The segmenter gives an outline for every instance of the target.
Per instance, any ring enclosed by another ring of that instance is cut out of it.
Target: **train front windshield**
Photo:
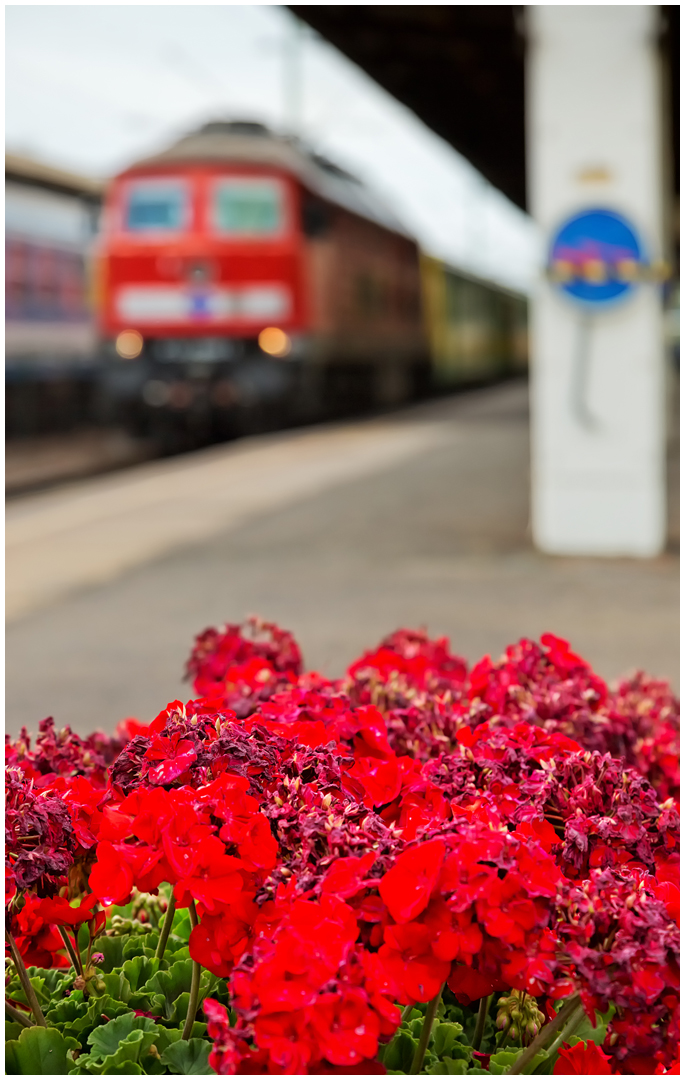
[[[125,226],[128,231],[137,233],[146,232],[179,232],[185,227],[188,216],[188,194],[185,183],[172,181],[140,181],[129,186],[125,209]]]
[[[213,225],[216,232],[223,235],[241,237],[272,237],[282,232],[284,223],[283,188],[279,181],[267,179],[226,178],[216,182],[213,201]]]

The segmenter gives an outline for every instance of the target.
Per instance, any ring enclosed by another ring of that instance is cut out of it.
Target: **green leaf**
[[[489,1062],[489,1070],[491,1074],[501,1074],[508,1073],[512,1065],[520,1056],[523,1052],[523,1048],[516,1048],[512,1049],[502,1050],[491,1056]],[[546,1052],[542,1051],[535,1055],[523,1070],[523,1074],[532,1074],[541,1063],[546,1061],[547,1057]]]
[[[116,970],[102,975],[102,981],[106,987],[102,992],[107,994],[115,1001],[119,1001],[128,1004],[131,996],[131,988],[123,970]]]
[[[187,944],[189,939],[192,928],[190,921],[189,908],[176,909],[172,926],[172,938],[177,938],[181,942]]]
[[[463,1032],[463,1025],[454,1023],[440,1023],[433,1029],[433,1049],[438,1058],[451,1055],[452,1048],[460,1041],[460,1037]]]
[[[80,1006],[76,1016],[73,1020],[62,1021],[56,1020],[65,1036],[73,1036],[85,1050],[86,1040],[92,1031],[107,1022],[102,1020],[103,1013],[110,1020],[129,1010],[125,1004],[113,1001],[109,996],[94,997],[85,1002],[80,991],[73,993],[69,999],[58,1004],[46,1017],[52,1022],[53,1013],[65,1005],[78,995],[81,1000],[75,1003]]]
[[[162,1055],[162,1062],[169,1067],[170,1071],[175,1074],[214,1074],[214,1070],[209,1066],[208,1059],[212,1047],[210,1043],[202,1039],[179,1040],[168,1047]]]
[[[165,1028],[160,1024],[157,1024],[157,1033],[154,1042],[156,1049],[161,1054],[170,1046],[181,1039],[182,1032],[180,1028],[176,1027],[171,1029]]]
[[[73,970],[57,969],[46,969],[30,966],[27,970],[31,983],[38,996],[40,1002],[48,1002],[53,995],[60,995],[73,982],[74,976]],[[6,996],[26,1003],[26,999],[18,976],[15,972],[6,988]]]
[[[15,975],[10,981],[6,988],[6,995],[13,1000],[18,1001],[24,1004],[28,1004],[28,1000],[18,976]],[[49,995],[44,992],[44,981],[42,978],[29,976],[31,984],[37,995],[40,1004],[49,1001]]]
[[[556,1050],[551,1056],[546,1052],[542,1061],[537,1065],[533,1071],[534,1075],[552,1075],[554,1072],[554,1067],[558,1059],[558,1053]]]
[[[98,939],[97,948],[104,956],[104,961],[98,966],[103,971],[107,973],[116,968],[120,968],[123,963],[123,949],[128,940],[128,936],[123,936],[111,937],[103,936]]]
[[[145,1074],[154,1075],[167,1073],[167,1069],[158,1056],[149,1053],[143,1057],[140,1063]]]
[[[408,1031],[400,1030],[386,1050],[384,1056],[384,1063],[388,1071],[408,1073],[410,1069],[418,1042]]]
[[[580,1024],[573,1034],[567,1041],[572,1046],[579,1042],[592,1042],[601,1046],[605,1040],[607,1028],[615,1012],[615,1006],[611,1004],[609,1010],[603,1014],[597,1013],[596,1015],[598,1022],[594,1028],[585,1014]]]
[[[25,1026],[15,1021],[5,1020],[5,1041],[16,1040],[24,1029]]]
[[[412,1037],[418,1040],[420,1039],[423,1027],[424,1019],[423,1015],[418,1017],[419,1018],[414,1019],[410,1017],[408,1024],[408,1030]]]
[[[81,991],[75,991],[68,997],[54,1002],[44,1015],[50,1026],[61,1027],[66,1024],[75,1022],[86,1015],[88,1004],[85,1000]]]
[[[155,932],[145,935],[130,935],[125,937],[122,955],[123,961],[138,956],[146,955],[148,950],[153,956],[155,951],[158,936]]]
[[[126,1012],[94,1030],[88,1037],[88,1043],[92,1047],[91,1056],[103,1058],[116,1053],[121,1043],[125,1040],[135,1031],[146,1033],[156,1034],[157,1027],[152,1019],[145,1017],[136,1017],[133,1012]],[[154,1038],[147,1045],[152,1045]]]
[[[55,1029],[36,1026],[23,1030],[18,1039],[10,1041],[6,1047],[5,1069],[7,1074],[59,1075],[68,1073],[71,1063],[67,1058],[67,1050],[77,1045],[74,1041],[65,1039],[61,1033]]]
[[[150,1010],[167,1020],[178,1022],[185,1019],[188,1008],[193,962],[188,958],[176,962],[167,971],[159,970],[144,984],[143,992],[152,995],[155,1007]],[[199,1003],[211,993],[220,980],[205,969],[203,969],[200,982]],[[162,997],[161,1009],[157,998],[158,994]]]
[[[174,940],[171,937],[165,952],[165,960],[170,968],[175,963],[179,961],[186,961],[189,957],[189,952],[188,945]]]
[[[468,1061],[463,1059],[458,1060],[454,1060],[450,1058],[446,1058],[438,1061],[430,1067],[422,1070],[428,1074],[435,1075],[450,1074],[454,1075],[461,1074],[466,1074],[468,1067]]]
[[[30,978],[38,977],[42,979],[44,990],[47,996],[51,996],[56,993],[60,993],[73,982],[74,976],[73,970],[68,970],[57,968],[45,969],[34,967],[30,967],[28,971]]]
[[[139,1063],[142,1058],[147,1055],[156,1038],[156,1030],[148,1031],[138,1029],[132,1031],[120,1044],[116,1052],[105,1057],[102,1062],[102,1068],[98,1071],[106,1072],[117,1066],[127,1063]]]
[[[163,998],[158,994],[158,1001],[156,1006],[153,996],[142,991],[137,991],[132,993],[127,1004],[129,1009],[147,1013],[151,1013],[156,1016],[160,1014],[163,1007]]]
[[[164,1003],[164,1014],[168,1019],[175,1015],[175,1005],[182,993],[189,993],[192,973],[192,961],[188,959],[176,963],[166,971],[158,970],[144,985],[143,990],[148,993],[162,996]]]
[[[160,1029],[164,1029],[171,1038],[171,1041],[176,1041],[181,1036],[182,1024],[167,1020],[162,1017],[154,1017]],[[207,1025],[195,1020],[189,1038],[207,1038]]]
[[[102,1068],[101,1073],[106,1074],[133,1075],[143,1074],[143,1070],[140,1064],[133,1062],[123,1062],[123,1063]]]
[[[153,958],[143,955],[139,955],[124,962],[122,970],[123,974],[127,979],[132,992],[141,990],[147,982],[159,969],[160,966],[158,958]]]
[[[90,939],[88,924],[82,923],[78,929],[78,951],[84,958],[87,953],[88,944]],[[73,941],[74,935],[70,927],[68,930]]]

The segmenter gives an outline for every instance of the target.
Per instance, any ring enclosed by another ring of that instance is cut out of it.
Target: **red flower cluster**
[[[275,624],[253,617],[243,624],[226,625],[221,631],[209,628],[197,637],[186,667],[186,677],[193,680],[195,692],[205,697],[220,697],[224,705],[235,712],[239,718],[244,718],[262,701],[267,700],[277,690],[295,683],[302,670],[302,660],[299,648],[292,635]]]
[[[56,777],[84,776],[100,786],[106,785],[106,771],[128,740],[111,739],[98,732],[84,740],[66,727],[57,732],[52,717],[40,722],[35,748],[31,749],[31,740],[25,727],[14,744],[6,735],[6,765],[15,765],[21,768],[27,780],[33,780],[35,789],[51,786]]]
[[[188,666],[200,698],[170,703],[149,726],[129,720],[114,740],[85,741],[46,728],[33,751],[25,735],[9,748],[7,872],[26,902],[10,904],[18,944],[25,957],[64,964],[54,927],[92,918],[95,905],[126,904],[134,886],[146,893],[171,883],[178,907],[194,906],[199,920],[190,937],[190,955],[226,982],[235,1025],[218,1002],[204,1002],[217,1073],[379,1072],[378,1046],[392,1037],[401,1019],[398,1006],[430,1001],[445,983],[465,1006],[495,991],[523,990],[548,1004],[578,992],[588,1015],[616,1006],[601,1059],[632,1073],[671,1067],[677,1051],[676,1004],[678,816],[671,793],[674,715],[666,689],[639,679],[612,694],[565,642],[550,635],[511,647],[497,665],[487,658],[473,669],[421,632],[399,631],[354,664],[341,683],[301,673],[300,653],[291,635],[256,620],[199,636]],[[611,742],[622,724],[623,751]],[[583,1072],[580,1052],[568,1057]]]
[[[508,987],[527,991],[531,995],[554,994],[559,997],[569,990],[566,982],[558,982],[554,942],[549,933],[550,901],[555,897],[561,876],[552,858],[536,842],[523,841],[491,822],[469,822],[461,818],[440,829],[437,837],[405,850],[381,880],[379,890],[388,912],[380,956],[394,981],[397,999],[404,1003],[431,1000],[445,981],[460,1001],[467,1003]]]
[[[632,1073],[654,1072],[653,1062],[671,1063],[673,1041],[677,1039],[679,933],[664,904],[649,886],[646,875],[637,870],[618,872],[591,870],[589,878],[580,883],[565,882],[559,891],[553,927],[554,935],[576,969],[584,1007],[593,1020],[595,1010],[605,1012],[612,1002],[620,1013],[611,1023],[609,1040],[615,1062]]]
[[[559,732],[577,741],[585,749],[608,753],[634,767],[653,784],[660,799],[679,793],[679,709],[677,700],[667,684],[650,679],[639,673],[611,692],[585,661],[570,650],[566,641],[544,633],[539,644],[525,639],[507,649],[503,658],[494,665],[488,656],[475,666],[470,673],[468,693],[473,706],[468,722],[473,725],[487,718],[506,725],[522,721],[540,726],[549,732]]]

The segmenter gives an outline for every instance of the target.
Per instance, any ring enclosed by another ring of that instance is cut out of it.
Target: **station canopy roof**
[[[291,11],[323,36],[471,162],[492,183],[523,209],[526,205],[524,85],[525,36],[523,7],[500,5],[337,5],[289,6]],[[667,71],[670,88],[670,128],[676,187],[678,183],[679,6],[663,6],[661,45],[668,60]]]
[[[40,188],[68,195],[78,196],[93,202],[99,202],[104,192],[104,181],[78,175],[52,166],[23,155],[5,153],[5,179],[22,185]]]

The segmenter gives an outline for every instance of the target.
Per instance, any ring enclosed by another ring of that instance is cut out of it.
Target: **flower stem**
[[[410,1071],[410,1075],[415,1075],[420,1073],[422,1067],[434,1020],[444,987],[444,983],[436,996],[428,1003],[419,1041],[412,1063]]]
[[[584,1010],[582,1005],[578,1005],[568,1022],[551,1045],[547,1048],[546,1052],[549,1058],[554,1054],[567,1039],[571,1037],[582,1020],[584,1015]]]
[[[5,1001],[5,1008],[8,1015],[13,1019],[25,1027],[30,1027],[34,1025],[28,1016],[13,1006],[7,1001]]]
[[[197,961],[193,961],[191,980],[190,994],[187,1015],[181,1038],[183,1040],[188,1040],[191,1035],[197,1012],[199,995],[201,971],[201,966]],[[198,923],[194,900],[190,902],[189,913],[191,925],[194,928]]]
[[[6,939],[10,946],[13,961],[16,969],[25,995],[33,1013],[37,1024],[43,1027],[48,1027],[38,1001],[35,991],[30,981],[29,976],[18,948],[14,939],[9,930],[6,930]]]
[[[550,1038],[565,1027],[571,1016],[575,1013],[580,1001],[579,995],[575,994],[568,999],[553,1021],[544,1026],[533,1041],[516,1060],[508,1071],[509,1074],[521,1074],[525,1067],[535,1056],[540,1050],[544,1049]]]
[[[70,957],[73,966],[78,976],[79,975],[83,975],[83,969],[80,957],[65,928],[60,926],[58,929]]]
[[[165,916],[164,921],[155,955],[157,959],[162,960],[163,958],[167,942],[170,934],[175,912],[175,897],[172,889]]]
[[[486,1022],[493,995],[489,995],[480,999],[478,1014],[473,1039],[472,1049],[476,1052],[480,1050]]]

